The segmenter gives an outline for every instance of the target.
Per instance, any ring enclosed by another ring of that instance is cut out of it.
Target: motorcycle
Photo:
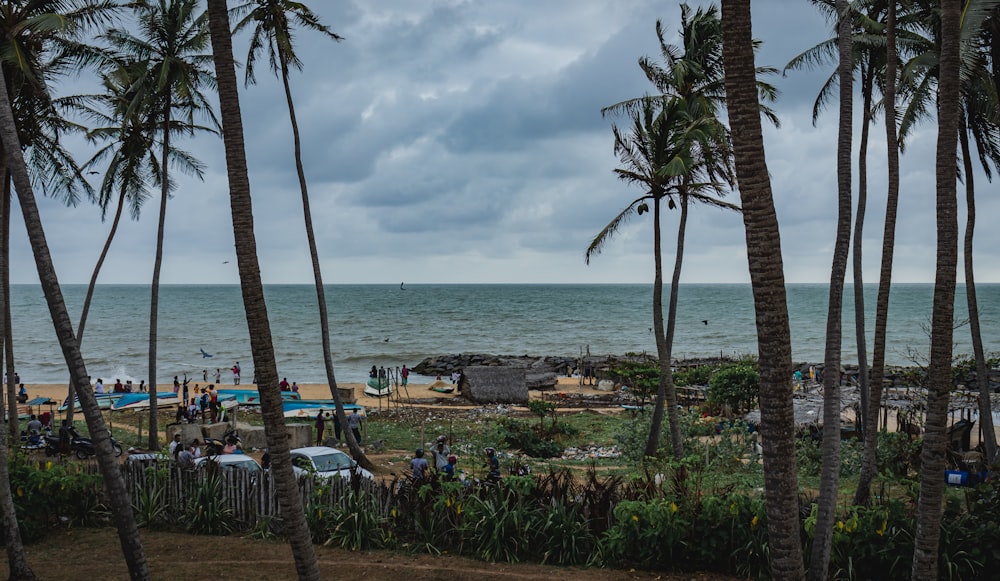
[[[96,449],[91,439],[84,437],[74,428],[70,426],[69,430],[69,451],[75,454],[78,459],[85,460],[96,454]],[[62,449],[61,447],[60,436],[48,434],[44,438],[46,455],[51,456],[61,453]],[[111,436],[111,442],[114,453],[116,457],[121,456],[123,452],[121,445]]]
[[[213,438],[205,438],[204,443],[207,455],[221,455],[230,438],[234,439],[236,444],[242,445],[242,441],[234,426],[226,431],[221,439]]]

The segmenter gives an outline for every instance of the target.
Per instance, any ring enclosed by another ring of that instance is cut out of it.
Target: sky
[[[629,125],[627,119],[601,117],[602,107],[654,91],[636,64],[643,55],[661,62],[654,24],[660,18],[670,44],[679,43],[680,4],[668,1],[522,0],[339,0],[308,3],[343,42],[303,30],[295,38],[304,69],[291,78],[320,258],[325,283],[650,283],[653,278],[651,215],[634,218],[587,265],[583,254],[596,233],[643,191],[616,178],[611,124]],[[765,127],[765,147],[780,227],[786,281],[829,283],[836,221],[836,109],[829,109],[812,125],[812,104],[832,65],[818,71],[792,71],[772,79],[782,92],[774,106],[782,127]],[[241,91],[259,259],[264,283],[313,283],[285,97],[279,81],[267,71],[266,57],[257,66],[257,84]],[[177,189],[167,206],[162,284],[238,284],[222,142],[217,136],[203,135],[176,143],[207,165],[203,182],[176,172]],[[933,282],[935,245],[934,174],[936,124],[931,120],[912,134],[903,157],[893,282]],[[690,211],[681,282],[748,283],[743,221],[739,214],[701,206]],[[85,202],[74,208],[40,196],[42,220],[61,283],[87,283],[109,229],[96,206]],[[753,1],[753,32],[763,43],[756,64],[782,68],[792,57],[833,35],[831,25],[804,0]],[[155,191],[136,222],[124,219],[101,274],[100,283],[148,284],[152,277],[159,194]],[[878,281],[886,187],[884,124],[879,117],[870,137],[868,204],[863,243],[864,281]],[[1000,231],[987,221],[1000,213],[997,189],[977,172],[979,227],[976,232],[977,282],[1000,282]],[[14,210],[12,237],[12,283],[35,283],[38,279],[18,208]],[[665,269],[672,266],[678,212],[668,212],[663,225]],[[59,93],[83,93],[95,83],[90,72],[60,85]],[[92,156],[94,148],[78,139],[70,145],[81,162]],[[236,59],[246,61],[247,38],[235,40]],[[854,145],[860,139],[860,99],[856,99]],[[738,191],[726,198],[738,203]]]

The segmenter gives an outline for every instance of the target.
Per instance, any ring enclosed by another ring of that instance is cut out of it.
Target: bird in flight
[[[709,323],[709,321],[707,320],[702,320],[702,322],[704,325],[708,325]]]
[[[227,264],[230,262],[228,261],[223,261],[222,264]]]
[[[213,357],[213,354],[210,354],[208,353],[202,348],[200,351],[203,358],[209,358]]]

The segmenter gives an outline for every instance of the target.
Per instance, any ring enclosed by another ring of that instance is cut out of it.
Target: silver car
[[[374,479],[372,473],[365,469],[357,466],[357,462],[341,451],[334,448],[322,446],[315,446],[292,449],[290,453],[294,472],[298,476],[314,474],[322,478],[331,478],[337,476],[349,480],[351,476],[352,470],[356,472],[361,476],[368,479]]]

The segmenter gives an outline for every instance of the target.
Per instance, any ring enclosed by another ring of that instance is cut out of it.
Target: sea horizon
[[[387,367],[414,366],[426,357],[455,353],[488,353],[498,355],[575,356],[588,350],[595,355],[620,355],[630,352],[656,353],[652,332],[652,284],[638,283],[409,283],[397,284],[326,284],[336,379],[340,383],[363,383],[372,364]],[[239,360],[247,384],[254,374],[239,284],[162,284],[159,291],[157,381],[164,384],[185,373],[201,382],[203,370],[222,369],[223,383],[232,383],[227,370]],[[756,355],[756,331],[751,287],[748,283],[682,283],[679,288],[677,331],[673,350],[675,359]],[[81,346],[91,377],[139,381],[148,377],[149,284],[98,284]],[[325,383],[314,285],[298,283],[264,284],[279,375],[301,383]],[[16,367],[25,383],[58,383],[68,378],[40,285],[16,284],[10,286]],[[894,283],[890,309],[887,363],[894,365],[918,365],[927,348],[934,283]],[[826,283],[787,283],[794,362],[822,362],[828,294]],[[976,284],[986,352],[1000,350],[1000,283]],[[853,285],[845,285],[842,358],[846,364],[855,363]],[[64,284],[62,289],[75,328],[88,285]],[[866,338],[870,358],[877,283],[865,284]],[[955,329],[955,354],[971,353],[968,327]],[[956,293],[956,321],[966,318],[964,284]],[[201,348],[214,357],[201,358]]]

